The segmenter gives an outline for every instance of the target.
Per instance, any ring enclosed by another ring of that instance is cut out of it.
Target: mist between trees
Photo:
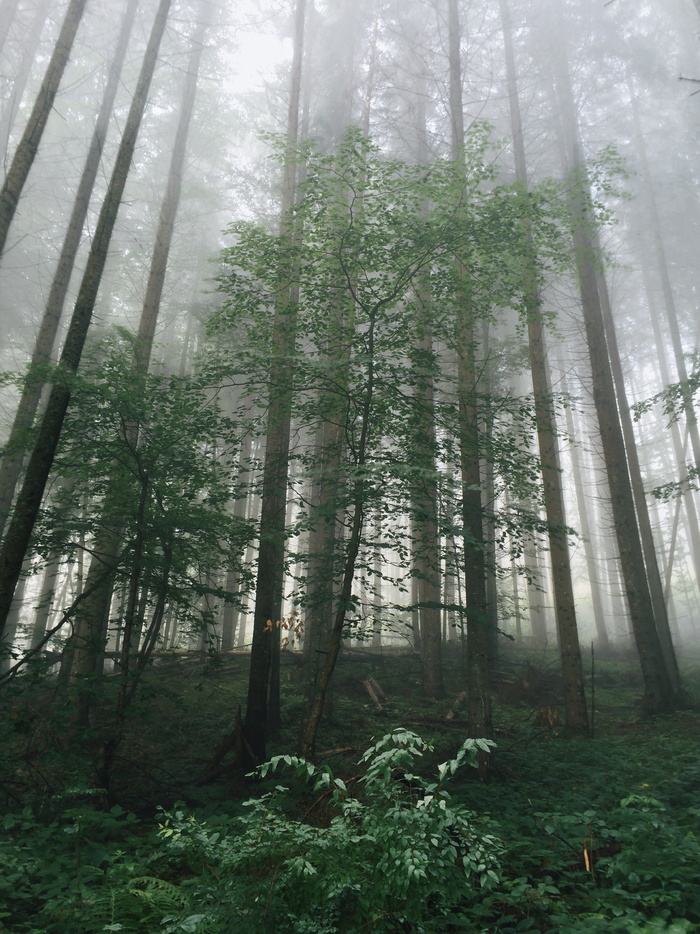
[[[688,702],[677,660],[697,657],[700,573],[697,279],[698,13],[691,0],[628,2],[350,0],[240,3],[200,0],[53,3],[3,0],[0,6],[0,133],[5,173],[0,202],[0,284],[2,408],[0,607],[2,691],[28,676],[56,685],[78,728],[94,730],[94,772],[106,788],[143,672],[165,652],[250,652],[248,695],[233,733],[242,768],[263,762],[280,723],[280,653],[296,653],[305,687],[297,746],[311,759],[339,656],[350,648],[416,653],[426,698],[444,694],[443,655],[460,660],[470,737],[492,737],[491,683],[505,639],[557,654],[562,671],[564,727],[585,736],[592,728],[581,653],[633,653],[642,674],[644,713],[668,712]],[[478,766],[489,773],[487,745]]]

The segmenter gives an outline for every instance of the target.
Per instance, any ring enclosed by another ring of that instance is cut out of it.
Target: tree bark
[[[270,704],[278,711],[279,697],[269,698],[270,679],[273,656],[280,640],[279,629],[283,592],[285,540],[285,522],[293,381],[297,295],[288,258],[289,281],[283,284],[276,304],[273,330],[265,455],[252,646],[245,723],[246,741],[259,762],[266,758]],[[295,34],[287,129],[287,145],[293,150],[298,140],[303,48],[306,0],[297,0],[295,16]],[[296,193],[296,158],[292,154],[285,163],[281,210],[280,249],[290,255],[294,239],[291,212]]]
[[[147,284],[131,366],[137,387],[148,372],[182,185],[187,142],[193,112],[204,40],[209,24],[210,0],[201,0],[191,44],[170,167],[161,207]],[[87,575],[86,586],[90,593],[77,616],[73,680],[90,679],[95,673],[106,640],[106,628],[123,541],[124,525],[103,521],[93,549],[93,555]],[[83,723],[87,722],[92,691],[80,691],[78,719]],[[138,425],[126,425],[126,440],[135,453],[138,443]],[[108,516],[120,481],[116,476],[106,494],[105,516]]]
[[[58,444],[71,393],[70,382],[79,365],[91,320],[108,250],[132,159],[145,106],[172,0],[161,0],[156,16],[106,196],[102,207],[53,386],[10,524],[0,554],[0,634],[4,628],[13,595],[41,503]]]
[[[87,0],[71,0],[64,19],[62,27],[31,114],[0,193],[0,258],[4,252],[10,226],[22,191],[40,144],[47,121],[53,107],[56,95],[83,15]]]
[[[549,532],[550,554],[558,636],[564,686],[566,728],[568,732],[588,733],[588,718],[585,695],[585,686],[577,626],[562,484],[556,435],[556,426],[550,385],[540,298],[537,282],[537,260],[528,213],[527,173],[508,6],[506,0],[500,0],[503,29],[516,172],[521,210],[523,292],[527,329],[545,507]]]
[[[459,262],[455,271],[457,283],[455,342],[457,353],[457,381],[459,420],[459,441],[462,484],[462,514],[464,534],[467,653],[468,729],[469,736],[489,738],[493,732],[489,678],[489,641],[488,637],[484,530],[479,452],[479,422],[476,398],[478,378],[471,289],[466,262]],[[457,0],[448,0],[451,141],[452,159],[463,166],[465,161],[460,32]]]
[[[137,7],[139,0],[129,0],[122,24],[103,97],[82,175],[78,187],[71,215],[35,344],[31,362],[32,369],[48,362],[52,354],[59,325],[85,222],[96,177],[99,170],[110,119]],[[32,373],[25,383],[7,444],[7,451],[0,464],[0,538],[3,533],[10,510],[23,459],[23,439],[34,421],[45,383],[39,374]]]

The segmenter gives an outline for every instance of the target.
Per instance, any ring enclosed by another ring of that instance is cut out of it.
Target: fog
[[[18,192],[10,184],[70,4],[39,0],[0,3],[0,142],[9,228],[0,261],[0,439],[10,438],[27,369],[43,400],[3,456],[21,464],[5,486],[5,548],[23,567],[5,573],[6,673],[34,646],[67,657],[84,674],[130,639],[137,648],[255,648],[268,619],[303,644],[357,643],[413,646],[437,678],[431,644],[463,644],[473,615],[495,643],[503,634],[553,650],[577,633],[579,646],[639,654],[650,692],[644,652],[673,652],[684,659],[698,657],[700,538],[696,482],[700,451],[694,408],[698,379],[698,145],[700,141],[700,17],[693,0],[400,0],[256,1],[172,0],[82,349],[55,373],[36,357],[36,345],[128,4],[87,2],[30,168]],[[51,356],[58,362],[89,265],[159,3],[140,0],[130,31]],[[72,386],[21,553],[18,499],[31,484],[29,461],[52,386]],[[109,579],[100,646],[87,661],[74,639],[100,628],[76,602],[105,588],[89,575]],[[165,425],[176,378],[198,384]],[[543,332],[542,392],[531,374],[537,351],[534,320]],[[199,48],[193,113],[186,118],[186,83]],[[111,437],[126,439],[131,463]],[[122,373],[139,372],[138,391]]]

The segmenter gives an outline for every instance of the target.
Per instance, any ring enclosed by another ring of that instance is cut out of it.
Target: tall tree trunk
[[[605,277],[599,271],[598,278],[598,289],[612,374],[619,410],[621,428],[625,447],[640,536],[656,625],[666,665],[674,692],[678,692],[681,687],[681,679],[670,630],[668,615],[644,485],[619,351]],[[596,253],[601,256],[600,246],[596,242]]]
[[[10,136],[31,71],[32,66],[36,58],[42,31],[44,27],[52,0],[42,0],[37,5],[35,13],[27,32],[27,36],[21,46],[21,60],[13,76],[12,89],[8,100],[3,110],[0,120],[0,156],[5,166],[8,155]],[[2,34],[0,25],[0,52],[2,48]]]
[[[87,0],[70,0],[63,24],[31,114],[0,193],[0,257],[4,251],[10,226],[22,191],[35,157],[64,72],[85,7]]]
[[[459,439],[462,486],[462,514],[464,534],[467,650],[468,731],[471,737],[490,737],[493,732],[489,678],[489,643],[487,627],[487,608],[484,530],[479,451],[479,423],[477,401],[478,372],[476,362],[475,320],[468,266],[462,261],[456,269],[457,283],[455,342],[457,353],[457,376],[459,419]],[[451,140],[452,160],[465,165],[460,29],[457,0],[449,0],[448,4]]]
[[[581,534],[583,540],[586,565],[591,596],[598,648],[604,652],[609,649],[610,641],[605,622],[605,617],[596,564],[595,544],[592,535],[587,497],[584,490],[583,471],[578,446],[573,443],[570,448],[571,465]],[[567,432],[572,439],[578,437],[571,407],[567,403],[565,413]],[[569,391],[565,375],[561,381],[562,390],[566,395]],[[564,369],[562,360],[559,366]]]
[[[588,733],[588,721],[583,670],[577,625],[556,430],[555,416],[552,401],[540,297],[537,282],[537,259],[528,212],[528,182],[515,65],[507,0],[500,0],[503,28],[516,173],[522,210],[523,290],[527,329],[545,507],[549,532],[550,554],[558,636],[564,686],[566,727],[569,732]]]
[[[579,278],[585,330],[592,372],[594,402],[598,420],[607,475],[610,486],[612,509],[629,609],[645,685],[644,706],[648,712],[655,713],[670,709],[674,703],[674,693],[658,634],[645,567],[613,381],[609,361],[596,278],[595,253],[588,231],[590,223],[585,206],[585,193],[579,192],[579,198],[571,197],[571,209],[575,254]],[[581,173],[580,160],[576,160],[575,178]]]
[[[138,0],[129,0],[122,24],[103,97],[82,175],[78,187],[71,215],[35,344],[31,362],[33,369],[48,362],[52,353],[90,202],[91,195],[100,165],[110,119],[136,11]],[[34,420],[45,383],[38,374],[32,373],[25,382],[19,404],[7,443],[7,451],[0,464],[0,538],[4,531],[21,468],[23,456],[23,440]]]
[[[495,482],[495,471],[492,458],[487,457],[482,460],[481,469],[483,481],[482,506],[483,514],[485,567],[486,573],[486,615],[485,619],[487,630],[489,665],[492,670],[497,670],[499,655],[499,628],[496,529],[495,514],[496,505]],[[484,448],[489,449],[492,441],[494,412],[492,401],[494,387],[493,378],[493,364],[490,358],[490,324],[488,320],[482,320],[481,364],[483,387],[481,394],[484,399],[481,418],[480,431],[484,440]]]
[[[201,0],[192,39],[168,177],[161,207],[147,284],[131,366],[137,389],[148,372],[182,185],[187,142],[193,112],[202,53],[211,10],[210,0]],[[87,685],[96,672],[104,647],[115,576],[119,564],[124,528],[124,523],[103,521],[95,542],[86,583],[91,596],[85,600],[77,617],[73,679],[87,679]],[[78,720],[87,723],[92,690],[79,691]],[[120,481],[115,476],[105,496],[105,515],[109,516]],[[125,426],[129,443],[135,451],[138,443],[138,425]]]
[[[563,123],[561,147],[566,159],[570,182],[567,195],[574,249],[574,258],[579,281],[583,319],[591,367],[593,395],[610,492],[613,516],[629,610],[645,686],[643,705],[648,712],[655,713],[672,708],[677,700],[659,637],[645,566],[617,400],[613,381],[598,283],[598,255],[591,235],[594,225],[591,215],[584,163],[581,152],[576,112],[564,46],[558,46],[557,89],[560,101],[560,116]],[[553,9],[553,16],[560,18],[558,10]]]
[[[293,256],[294,233],[291,213],[296,193],[296,158],[292,151],[298,142],[298,135],[306,0],[296,0],[295,33],[287,128],[287,141],[291,155],[286,159],[282,196],[280,234],[280,250],[288,256],[285,262],[287,281],[283,283],[276,303],[273,329],[266,438],[252,647],[245,722],[246,741],[259,762],[265,759],[269,726],[268,707],[273,706],[273,721],[278,715],[279,697],[269,697],[270,678],[273,656],[279,645],[279,629],[283,592],[286,506],[294,362],[297,292],[293,280]]]
[[[79,365],[91,320],[99,286],[133,154],[172,0],[161,0],[154,23],[108,189],[100,214],[88,259],[59,363],[59,371],[55,379],[13,515],[0,552],[0,632],[4,629],[6,618],[41,503],[58,444],[71,393],[70,382]]]
[[[444,692],[442,666],[440,554],[438,524],[438,487],[437,482],[434,372],[435,366],[431,319],[433,312],[429,281],[423,276],[416,289],[417,313],[413,375],[412,381],[416,414],[409,443],[414,463],[421,470],[412,490],[412,556],[423,668],[422,693],[428,697],[440,697]],[[421,53],[417,64],[418,76],[415,98],[417,150],[417,164],[427,165],[429,158],[425,102],[427,95],[427,65]],[[430,208],[426,205],[423,211],[427,217]]]

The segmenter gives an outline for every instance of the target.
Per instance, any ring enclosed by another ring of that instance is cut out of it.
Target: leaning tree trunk
[[[594,247],[587,232],[590,220],[586,215],[584,192],[571,199],[571,207],[575,254],[580,283],[585,332],[591,364],[594,402],[599,424],[603,453],[610,489],[613,515],[630,614],[645,685],[644,707],[652,714],[670,709],[674,703],[674,691],[660,642],[647,578],[620,422],[605,336],[596,279]]]
[[[43,0],[38,5],[31,23],[27,31],[27,36],[21,47],[21,60],[13,74],[12,91],[0,118],[0,159],[7,160],[10,137],[26,86],[29,80],[32,67],[37,57],[37,53],[42,32],[45,25],[52,0]],[[0,52],[2,48],[2,42],[0,38]]]
[[[152,29],[135,92],[105,199],[103,203],[55,379],[9,527],[0,554],[0,635],[3,630],[54,459],[71,394],[70,383],[78,368],[87,336],[112,235],[133,155],[172,0],[161,0]]]
[[[199,71],[208,21],[207,13],[211,0],[202,0],[191,45],[169,173],[161,206],[144,301],[130,370],[138,387],[148,372],[182,186],[187,141],[194,107]],[[87,690],[79,691],[78,720],[87,723],[92,692],[88,684],[96,672],[96,664],[103,654],[115,576],[119,563],[124,531],[123,522],[109,522],[111,507],[118,493],[119,479],[115,476],[105,495],[105,520],[100,524],[86,581],[86,588],[90,593],[77,616],[74,646],[73,680],[87,680]],[[128,441],[134,451],[137,447],[139,430],[135,423],[125,426]]]
[[[618,345],[605,277],[600,273],[598,277],[598,288],[614,385],[619,408],[620,421],[627,457],[631,483],[649,587],[659,638],[673,689],[677,693],[681,688],[681,679],[670,629],[667,609],[642,474]],[[600,246],[596,243],[596,252],[601,255]]]
[[[22,191],[35,157],[63,75],[86,4],[87,0],[71,0],[51,58],[28,122],[15,154],[0,194],[0,257],[4,251],[10,226]]]
[[[564,48],[560,42],[557,72],[557,89],[560,97],[559,114],[562,124],[560,128],[560,146],[570,178],[567,196],[574,250],[574,259],[579,281],[583,319],[591,368],[593,397],[600,433],[602,449],[610,491],[613,516],[628,604],[645,686],[644,707],[650,714],[672,708],[677,700],[660,641],[646,572],[629,471],[606,339],[603,314],[598,286],[599,260],[591,232],[594,227],[583,159],[581,154],[575,105]],[[558,9],[551,8],[556,19]]]
[[[119,85],[121,72],[139,0],[129,0],[122,24],[103,97],[71,215],[35,344],[31,364],[33,369],[49,361],[54,345],[89,206],[96,177],[100,167],[112,109]],[[34,421],[45,382],[38,374],[32,373],[25,383],[0,468],[0,538],[4,531],[21,468],[23,451],[22,441]]]

